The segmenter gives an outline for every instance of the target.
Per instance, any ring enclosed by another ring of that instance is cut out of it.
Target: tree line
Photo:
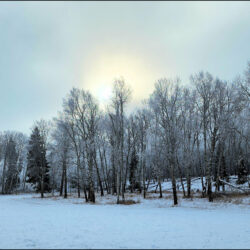
[[[174,205],[178,204],[177,187],[176,180],[180,179],[183,195],[191,198],[191,178],[200,176],[202,188],[202,196],[213,202],[212,184],[216,186],[216,192],[225,189],[223,180],[227,182],[230,175],[238,175],[238,185],[248,181],[249,163],[249,109],[250,61],[243,75],[238,77],[230,83],[212,76],[209,72],[200,72],[191,76],[189,84],[181,84],[180,79],[161,78],[155,84],[153,93],[144,101],[142,107],[137,107],[128,115],[127,105],[130,101],[132,91],[128,86],[123,78],[115,79],[113,86],[113,93],[109,104],[105,110],[100,109],[98,102],[90,92],[79,88],[73,88],[63,100],[62,109],[54,119],[50,121],[41,120],[34,123],[32,132],[29,138],[22,133],[11,131],[0,133],[0,140],[1,194],[8,194],[17,191],[33,188],[43,196],[45,192],[60,192],[60,196],[68,197],[68,187],[76,191],[79,198],[83,197],[88,202],[95,202],[97,191],[102,196],[106,194],[116,195],[118,204],[125,201],[126,192],[140,192],[145,199],[150,182],[156,183],[162,198],[162,190],[161,185],[164,180],[171,180]]]

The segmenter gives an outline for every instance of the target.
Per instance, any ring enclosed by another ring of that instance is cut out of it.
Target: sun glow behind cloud
[[[125,80],[127,85],[131,88],[132,92],[132,98],[133,102],[137,102],[148,97],[149,94],[153,91],[154,83],[157,79],[157,73],[153,71],[148,62],[140,58],[135,55],[123,54],[122,53],[118,54],[101,53],[96,55],[92,55],[92,59],[88,60],[89,64],[84,66],[84,72],[88,72],[88,74],[82,76],[82,87],[85,89],[90,91],[97,98],[103,108],[109,102],[112,95],[113,82],[117,78],[123,77]]]

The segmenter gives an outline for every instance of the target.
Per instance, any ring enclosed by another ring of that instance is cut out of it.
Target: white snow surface
[[[206,199],[179,199],[179,205],[174,208],[172,198],[165,193],[162,199],[155,198],[160,194],[151,194],[151,199],[144,200],[141,196],[126,197],[141,202],[133,205],[115,205],[115,198],[107,194],[104,198],[97,196],[97,204],[86,204],[83,198],[79,199],[72,195],[67,200],[60,197],[40,199],[39,194],[24,194],[20,195],[0,195],[0,248],[89,248],[194,248],[250,248],[250,201],[249,196],[242,199],[240,203],[220,202],[209,203]]]

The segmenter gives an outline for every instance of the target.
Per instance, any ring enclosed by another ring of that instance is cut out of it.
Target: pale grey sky
[[[190,74],[196,73],[201,70],[205,70],[225,80],[231,80],[237,75],[242,73],[245,69],[250,56],[250,2],[131,2],[72,2],[0,2],[0,131],[7,130],[16,130],[29,133],[34,121],[41,118],[49,119],[57,115],[57,111],[61,109],[62,99],[73,86],[88,89],[102,101],[106,102],[114,76],[123,76],[132,87],[134,100],[145,98],[151,93],[156,80],[161,77],[174,77],[178,75],[184,83],[188,81]]]

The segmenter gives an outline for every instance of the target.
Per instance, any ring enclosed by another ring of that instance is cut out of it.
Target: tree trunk
[[[27,168],[26,166],[25,171],[23,182],[23,191],[25,191],[25,187],[27,174]]]
[[[143,196],[145,200],[146,197],[146,191],[145,176],[145,163],[143,158],[142,163],[142,172],[143,186]]]
[[[66,162],[64,162],[63,166],[64,164],[64,198],[67,198],[67,169]]]
[[[97,173],[98,181],[100,187],[101,195],[101,196],[105,196],[104,195],[102,183],[100,176],[99,169],[97,164],[96,157],[94,157],[94,160]]]
[[[201,177],[202,191],[202,195],[203,199],[205,197],[205,193],[204,191],[205,189],[203,177],[204,176],[201,162],[200,154],[199,143],[199,139],[197,139],[197,148],[199,161],[200,173]]]
[[[3,167],[2,180],[2,194],[6,193],[5,192],[5,179],[6,165],[6,152],[5,154],[4,163]]]
[[[104,156],[103,154],[104,159],[104,163],[106,175],[106,178],[108,190],[107,191],[109,195],[111,192],[111,188],[109,180],[110,178],[109,177],[109,173],[108,168],[106,155],[105,150],[104,148]]]
[[[64,169],[62,169],[62,175],[61,179],[60,192],[60,196],[64,195],[63,194],[64,178],[65,180],[64,175]]]
[[[42,167],[42,171],[41,184],[41,198],[44,198],[44,167]]]
[[[209,200],[209,202],[212,202],[213,201],[212,186],[211,174],[212,170],[212,166],[214,162],[214,154],[216,142],[216,138],[217,128],[214,128],[211,141],[211,157],[208,169],[208,188],[207,192]]]
[[[112,164],[112,194],[113,196],[116,192],[117,195],[117,190],[116,175],[115,163],[114,154],[114,146],[112,146],[112,158],[111,156],[112,160],[111,158]]]
[[[159,182],[158,182],[160,194],[159,198],[162,198],[163,197],[162,192],[162,188],[160,179],[159,178]]]
[[[103,174],[104,179],[104,183],[107,193],[109,193],[107,182],[107,180],[105,176],[105,172],[104,168],[103,157],[101,153],[100,148],[99,149],[99,155],[101,163],[102,174]]]
[[[208,189],[207,193],[209,198],[209,202],[212,202],[213,200],[212,189],[211,176],[208,180]]]
[[[177,164],[180,176],[183,193],[183,196],[186,197],[186,194],[184,185],[183,180],[182,173],[179,163],[179,161],[177,161]]]
[[[86,203],[87,201],[88,203],[88,195],[87,194],[86,185],[84,183],[83,189]]]
[[[203,129],[204,145],[204,160],[206,176],[206,179],[207,185],[210,181],[211,183],[211,178],[208,172],[209,172],[209,170],[207,166],[207,136],[206,131],[207,133],[206,117],[206,112],[205,105],[204,105],[203,122]],[[204,193],[205,189],[203,186],[203,191]],[[211,189],[211,185],[209,185],[208,190],[210,186]],[[205,197],[205,194],[204,195]]]
[[[189,171],[191,170],[188,170],[187,179],[187,197],[190,198],[191,196],[191,183],[190,172]]]
[[[124,176],[125,180],[123,184],[123,193],[125,193],[126,189],[127,180],[128,168],[129,156],[130,148],[129,150],[126,158],[126,162],[125,177]]]
[[[116,184],[117,198],[117,204],[121,203],[120,202],[120,162],[118,161],[116,173]]]
[[[77,158],[77,184],[78,198],[80,198],[80,160],[78,156]]]
[[[174,166],[172,163],[171,167],[172,179],[172,187],[173,193],[174,205],[177,205],[178,203],[177,193],[176,186],[176,181],[174,171]]]
[[[93,152],[89,152],[91,153],[88,156],[89,160],[88,158],[89,171],[88,176],[89,174],[88,179],[89,188],[88,192],[89,190],[88,200],[91,202],[95,203],[95,195],[93,179],[93,166],[94,162],[92,161],[94,161],[93,156],[94,158]]]

